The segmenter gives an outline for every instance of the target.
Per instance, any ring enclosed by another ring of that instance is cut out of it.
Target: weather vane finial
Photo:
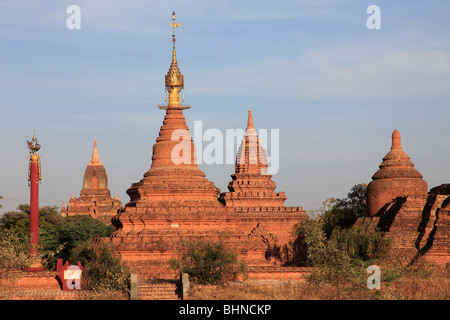
[[[175,28],[177,28],[181,26],[181,23],[175,23],[175,11],[173,11],[172,16],[172,21],[171,26],[173,30],[173,36],[172,34],[173,41],[173,45],[175,49]]]
[[[182,23],[175,23],[175,13],[173,10],[172,17],[172,21],[171,26],[173,30],[172,40],[173,42],[172,57],[172,61],[168,72],[165,77],[165,90],[166,88],[165,97],[165,103],[167,100],[167,93],[169,94],[168,103],[158,105],[158,108],[163,110],[174,109],[181,109],[181,110],[190,108],[190,106],[180,104],[180,92],[184,87],[184,78],[177,64],[176,52],[175,45],[175,29],[180,27]],[[183,100],[184,103],[184,97]]]
[[[38,145],[37,139],[35,135],[35,130],[34,133],[33,137],[30,142],[27,139],[28,149],[29,147],[30,154],[36,154],[39,150],[41,147],[39,143]]]
[[[33,137],[30,142],[27,140],[28,147],[30,154],[29,165],[28,176],[28,180],[30,183],[31,179],[31,170],[32,164],[33,162],[37,162],[37,174],[38,180],[41,180],[42,178],[41,172],[40,159],[39,155],[37,155],[37,151],[39,151],[41,147],[41,146],[37,141],[37,137],[36,139],[35,131]]]

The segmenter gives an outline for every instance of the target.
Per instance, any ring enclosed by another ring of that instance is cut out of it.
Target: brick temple
[[[111,222],[117,229],[110,238],[126,265],[134,272],[145,278],[164,278],[177,277],[174,271],[168,269],[167,261],[174,256],[183,240],[222,241],[228,249],[235,250],[246,263],[255,270],[261,270],[262,278],[272,275],[263,271],[293,262],[292,244],[297,240],[292,238],[291,232],[295,225],[309,217],[301,207],[285,207],[286,196],[284,192],[277,192],[275,183],[268,173],[267,155],[259,140],[254,124],[252,110],[248,111],[246,131],[235,158],[235,170],[228,185],[228,192],[223,192],[207,179],[196,163],[195,148],[183,111],[192,107],[184,104],[181,92],[184,88],[184,78],[178,66],[175,45],[175,28],[180,25],[173,22],[173,36],[172,60],[165,78],[165,88],[169,95],[167,102],[157,107],[165,112],[164,120],[154,144],[151,165],[141,180],[132,184],[127,191],[130,200],[123,208],[117,196],[113,200],[109,192],[106,171],[99,159],[96,140],[91,161],[86,170],[79,199],[72,197],[66,206],[61,209],[61,215],[88,214],[102,221]],[[391,150],[386,154],[368,186],[367,193],[368,216],[357,219],[355,226],[365,226],[373,230],[377,228],[392,240],[392,244],[409,264],[419,260],[430,261],[439,265],[448,265],[450,259],[450,184],[445,184],[428,190],[428,185],[403,149],[399,131],[395,130],[392,135]]]
[[[427,184],[420,173],[415,168],[409,157],[402,148],[400,133],[396,129],[392,135],[392,143],[390,151],[383,159],[379,169],[373,176],[367,188],[367,201],[369,217],[359,218],[355,225],[366,225],[372,229],[376,227],[392,240],[392,246],[397,249],[405,264],[411,264],[417,261],[426,261],[443,266],[450,264],[450,184],[446,184],[432,188],[429,192]]]
[[[73,194],[68,202],[67,206],[63,203],[60,213],[62,217],[76,215],[89,215],[107,224],[111,224],[111,218],[116,215],[117,211],[122,205],[117,194],[113,199],[108,188],[108,178],[105,167],[101,163],[99,156],[97,144],[97,139],[95,138],[94,143],[94,147],[91,159],[85,171],[83,182],[83,187],[78,198],[73,196]]]
[[[117,229],[111,238],[125,264],[134,272],[145,278],[167,278],[180,276],[174,271],[169,269],[167,263],[169,259],[173,257],[183,240],[199,240],[213,242],[222,241],[226,248],[233,250],[250,266],[260,266],[287,263],[292,257],[292,251],[290,246],[294,240],[291,236],[292,228],[301,221],[308,218],[306,212],[300,207],[285,207],[283,204],[286,199],[284,192],[275,192],[276,186],[267,173],[267,156],[259,141],[253,122],[252,111],[248,113],[247,128],[236,158],[235,171],[228,187],[229,192],[222,193],[212,182],[207,179],[196,163],[195,148],[183,112],[191,107],[181,103],[180,94],[184,87],[184,78],[178,66],[175,47],[175,23],[173,37],[172,61],[165,79],[165,87],[169,95],[167,104],[159,105],[160,109],[165,110],[164,120],[153,148],[152,162],[150,168],[139,182],[133,183],[127,192],[131,199],[117,214],[113,219],[113,224]]]

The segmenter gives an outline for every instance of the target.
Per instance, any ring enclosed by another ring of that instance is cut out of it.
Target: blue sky
[[[108,173],[110,190],[113,196],[117,193],[124,204],[130,200],[125,191],[150,168],[152,149],[165,113],[155,106],[164,101],[164,76],[169,68],[171,56],[171,14],[174,9],[181,26],[177,31],[177,54],[179,66],[185,78],[185,101],[193,106],[185,114],[189,126],[202,119],[203,129],[216,128],[222,131],[246,127],[247,109],[252,109],[256,129],[280,129],[280,169],[273,179],[288,198],[286,205],[315,209],[328,197],[344,197],[354,184],[370,181],[390,146],[392,132],[397,128],[402,135],[402,145],[430,187],[450,182],[450,19],[450,2],[445,0],[417,1],[346,0],[284,1],[77,1],[2,1],[0,7],[0,192],[3,197],[1,213],[15,208],[29,199],[27,179],[28,155],[26,140],[31,138],[35,129],[40,144],[43,179],[40,186],[40,205],[61,205],[80,192],[85,169],[91,156],[95,136],[98,140],[100,158]],[[234,165],[200,165],[208,179],[224,192],[234,170]],[[81,30],[70,30],[66,28],[67,6],[77,4],[81,10]],[[368,30],[366,8],[373,3],[381,7],[381,30]]]

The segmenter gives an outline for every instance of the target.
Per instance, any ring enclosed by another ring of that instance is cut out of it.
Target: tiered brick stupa
[[[113,225],[117,228],[110,239],[126,265],[140,277],[155,278],[165,278],[178,277],[175,271],[169,269],[168,262],[181,247],[183,240],[199,240],[209,242],[222,241],[227,248],[237,252],[248,264],[264,264],[272,256],[282,256],[280,248],[284,248],[284,257],[290,257],[286,251],[290,240],[287,236],[295,224],[307,217],[302,208],[284,208],[281,203],[267,202],[256,200],[252,203],[251,198],[258,199],[258,193],[245,193],[247,207],[236,207],[237,204],[228,206],[218,200],[220,190],[211,182],[206,179],[204,174],[198,167],[195,156],[195,148],[182,111],[190,107],[180,103],[180,92],[184,87],[184,79],[178,67],[175,48],[175,28],[179,27],[173,14],[173,38],[172,61],[165,79],[166,89],[169,93],[169,103],[157,106],[167,112],[153,148],[152,163],[150,168],[139,182],[133,183],[127,192],[131,199],[113,220]],[[253,179],[264,181],[265,187],[260,190],[260,196],[264,198],[262,189],[272,192],[274,188],[269,176],[262,178],[251,169],[253,174],[245,179],[249,184],[254,185]],[[246,171],[248,159],[239,165],[240,170]],[[275,196],[271,194],[265,198],[271,199]],[[273,254],[274,248],[278,250],[277,255]],[[283,194],[280,199],[285,199]]]
[[[205,175],[198,167],[195,156],[195,149],[182,110],[190,108],[180,103],[180,92],[184,87],[184,79],[178,67],[175,48],[175,28],[180,25],[172,21],[173,39],[172,62],[165,78],[166,89],[169,93],[168,105],[159,105],[160,109],[167,111],[153,150],[152,163],[150,169],[145,173],[143,179],[134,184],[127,190],[130,200],[114,219],[113,223],[118,229],[114,234],[112,240],[122,258],[131,269],[138,270],[141,275],[151,277],[165,277],[169,272],[167,262],[179,247],[181,240],[193,240],[199,237],[206,241],[218,241],[227,236],[232,241],[247,241],[239,238],[236,229],[237,219],[230,216],[223,205],[218,202],[217,197],[220,191],[214,184],[206,179]]]
[[[408,155],[403,150],[401,144],[401,137],[399,131],[395,130],[392,135],[392,144],[391,149],[388,154],[384,157],[379,169],[372,177],[373,181],[370,182],[367,189],[367,204],[370,216],[374,216],[391,201],[397,197],[416,196],[425,196],[428,191],[428,187],[426,181],[422,179],[422,175],[416,170]]]
[[[446,184],[433,188],[427,194],[427,183],[422,179],[422,175],[415,169],[408,156],[402,149],[399,132],[395,130],[392,136],[392,149],[384,158],[379,170],[374,174],[373,181],[368,184],[367,199],[369,217],[363,217],[358,219],[354,227],[364,225],[371,230],[377,228],[391,239],[393,248],[398,251],[398,256],[405,265],[421,261],[428,261],[443,266],[448,265],[450,261],[450,185]]]
[[[107,224],[111,223],[111,218],[117,214],[117,211],[122,205],[117,194],[116,194],[115,198],[112,198],[108,186],[108,179],[106,171],[99,158],[97,143],[97,139],[95,138],[94,143],[94,147],[91,160],[86,168],[83,180],[83,187],[80,193],[80,197],[77,198],[72,195],[66,208],[64,202],[60,212],[61,216],[82,215],[89,215]]]
[[[252,111],[249,109],[246,132],[237,153],[235,165],[235,171],[228,186],[229,192],[221,193],[219,199],[227,208],[232,208],[239,215],[240,227],[244,230],[251,230],[249,234],[253,237],[261,239],[266,245],[264,256],[269,260],[278,260],[285,263],[293,259],[291,248],[292,244],[292,227],[301,221],[308,219],[306,212],[300,207],[285,207],[283,202],[287,199],[284,192],[275,192],[276,186],[268,172],[268,164],[266,152],[261,145],[254,126]]]
[[[231,175],[232,179],[228,186],[229,192],[221,194],[219,200],[228,207],[282,207],[286,197],[284,192],[275,193],[276,186],[267,170],[268,166],[266,152],[261,145],[253,123],[252,111],[249,109],[246,132],[237,154],[235,166],[235,174]]]
[[[172,38],[173,44],[171,65],[165,79],[165,86],[169,94],[169,100],[167,105],[159,105],[160,109],[166,110],[166,114],[157,139],[153,147],[153,152],[151,168],[144,174],[144,178],[139,182],[134,184],[127,190],[130,200],[126,207],[148,207],[149,204],[153,206],[163,202],[165,206],[180,206],[191,205],[209,207],[218,207],[216,199],[220,191],[214,184],[206,179],[204,174],[197,166],[195,155],[195,147],[193,143],[182,111],[191,107],[180,103],[180,93],[184,86],[184,78],[177,64],[175,45],[175,28],[180,25],[173,22],[172,26],[174,30]]]

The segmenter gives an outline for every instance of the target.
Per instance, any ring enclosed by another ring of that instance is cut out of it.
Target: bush
[[[7,230],[0,238],[0,271],[3,270],[5,271],[22,269],[26,267],[28,262],[28,253],[23,244],[16,233],[11,230]]]
[[[383,237],[383,234],[378,230],[370,232],[360,227],[358,228],[352,228],[346,229],[336,228],[333,232],[330,240],[336,243],[351,259],[355,259],[363,261],[367,261],[382,258],[387,253],[390,242],[387,238]]]
[[[235,280],[239,274],[245,273],[246,269],[246,265],[238,260],[236,253],[226,250],[222,242],[214,243],[199,241],[186,241],[182,243],[182,249],[177,255],[170,260],[169,264],[172,269],[178,270],[182,273],[187,273],[194,282],[201,284],[217,284],[227,280]]]
[[[56,264],[56,259],[61,258],[64,260],[68,260],[71,254],[72,249],[87,239],[91,239],[97,237],[108,237],[113,231],[113,226],[105,224],[88,215],[78,215],[66,217],[59,216],[58,208],[54,206],[44,206],[39,209],[39,252],[43,259],[49,261],[42,261],[50,268],[54,268]],[[0,219],[0,237],[10,231],[15,233],[19,245],[24,248],[25,252],[29,250],[30,214],[30,206],[27,204],[20,204],[16,211],[5,212]]]
[[[64,244],[64,248],[56,256],[56,258],[61,258],[64,260],[69,260],[72,254],[72,250],[87,240],[96,238],[107,237],[113,232],[113,227],[110,225],[106,225],[90,216],[76,215],[64,218],[63,222],[55,228],[54,233],[53,242],[48,241],[47,244],[46,249],[56,250],[59,245]]]
[[[128,291],[128,274],[111,242],[101,239],[88,239],[73,249],[71,261],[80,261],[84,269],[82,274],[83,284],[86,288],[98,292],[112,291],[121,290]]]
[[[330,237],[334,228],[353,224],[356,219],[367,215],[367,206],[366,202],[367,184],[361,183],[352,187],[346,198],[337,199],[335,198],[329,198],[324,201],[320,209],[312,211],[311,214],[315,216],[320,215],[323,220],[323,228],[328,238]]]
[[[381,257],[387,250],[389,246],[389,242],[383,238],[379,230],[372,233],[361,228],[349,229],[343,229],[336,227],[329,238],[327,238],[324,226],[325,222],[321,215],[316,218],[304,221],[297,227],[296,234],[303,239],[307,248],[307,263],[312,266],[318,268],[308,279],[311,283],[320,284],[329,284],[334,288],[334,292],[330,292],[331,298],[340,298],[345,291],[354,290],[359,290],[365,288],[366,269],[368,265],[373,264],[373,259]]]

